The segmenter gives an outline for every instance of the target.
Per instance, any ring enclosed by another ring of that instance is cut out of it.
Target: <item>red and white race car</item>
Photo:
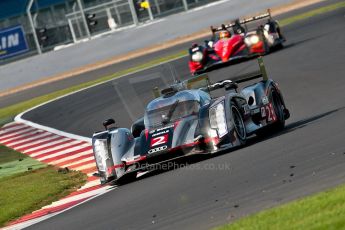
[[[278,22],[272,19],[269,9],[266,14],[264,14],[241,20],[238,19],[229,24],[223,24],[219,27],[215,28],[211,26],[212,36],[211,40],[206,40],[204,46],[193,44],[189,51],[190,60],[189,61],[189,67],[192,74],[198,74],[207,71],[212,67],[231,62],[235,60],[249,58],[266,54],[274,49],[282,47],[285,39],[281,32]],[[254,24],[256,21],[269,18],[264,24],[255,25],[254,29],[248,31],[248,23]]]

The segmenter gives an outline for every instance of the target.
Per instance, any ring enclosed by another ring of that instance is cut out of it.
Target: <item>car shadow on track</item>
[[[321,35],[317,36],[304,39],[299,41],[296,41],[288,42],[286,45],[285,44],[283,49],[287,49],[293,47],[301,45],[312,41],[326,36],[326,34]],[[273,53],[277,51],[279,50],[275,50],[273,51],[271,52]]]
[[[340,108],[336,109],[323,113],[304,119],[294,122],[286,126],[281,132],[275,133],[270,134],[263,137],[254,135],[247,140],[246,144],[240,147],[233,148],[230,150],[225,150],[218,153],[214,155],[192,155],[181,158],[170,162],[165,165],[163,165],[157,169],[147,173],[146,174],[135,179],[133,178],[129,180],[123,181],[119,184],[113,184],[119,186],[120,185],[122,186],[129,183],[142,180],[146,178],[164,173],[170,171],[181,168],[207,160],[212,158],[221,156],[252,145],[259,143],[263,141],[293,132],[299,129],[303,128],[312,123],[339,111],[345,109],[345,106]]]
[[[345,106],[341,108],[336,109],[323,113],[304,119],[294,122],[285,126],[284,130],[281,131],[277,133],[273,133],[265,136],[263,137],[255,136],[249,139],[248,140],[245,146],[241,147],[241,148],[250,146],[251,145],[256,144],[263,141],[286,134],[305,127],[310,124],[314,122],[330,115],[334,113],[338,112],[343,109],[345,109]]]

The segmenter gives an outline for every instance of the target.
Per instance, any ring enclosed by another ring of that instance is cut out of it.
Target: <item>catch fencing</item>
[[[53,49],[58,46],[81,41],[96,36],[102,36],[103,34],[110,33],[120,30],[141,25],[150,21],[165,17],[169,15],[193,9],[193,8],[217,1],[218,0],[66,0],[65,2],[43,8],[29,8],[25,14],[0,20],[0,28],[10,28],[19,25],[23,28],[25,35],[28,48],[28,52],[9,58],[0,58],[0,64],[2,64],[25,57],[48,51]]]

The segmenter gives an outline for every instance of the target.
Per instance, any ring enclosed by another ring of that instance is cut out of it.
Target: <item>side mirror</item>
[[[145,130],[144,119],[144,117],[141,118],[134,122],[132,126],[131,127],[131,131],[133,135],[134,138],[139,137],[142,131]]]
[[[103,122],[103,125],[107,131],[109,128],[108,127],[114,124],[115,124],[115,120],[111,118],[106,120]]]

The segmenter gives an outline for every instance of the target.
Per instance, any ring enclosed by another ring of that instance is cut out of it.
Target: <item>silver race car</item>
[[[284,128],[285,120],[289,118],[290,114],[284,102],[282,94],[274,80],[268,79],[261,58],[260,60],[261,71],[244,75],[211,84],[207,75],[202,75],[174,84],[160,92],[157,98],[148,103],[144,116],[133,124],[131,129],[114,127],[115,120],[111,119],[106,120],[103,124],[107,130],[94,133],[92,140],[93,148],[98,170],[98,175],[102,183],[125,178],[135,177],[137,173],[146,171],[155,165],[192,154],[211,154],[245,144],[247,137],[253,134],[261,134],[276,131]],[[259,78],[263,78],[259,82],[245,87],[239,92],[237,84]],[[223,90],[223,96],[215,97],[211,96],[215,90]]]

